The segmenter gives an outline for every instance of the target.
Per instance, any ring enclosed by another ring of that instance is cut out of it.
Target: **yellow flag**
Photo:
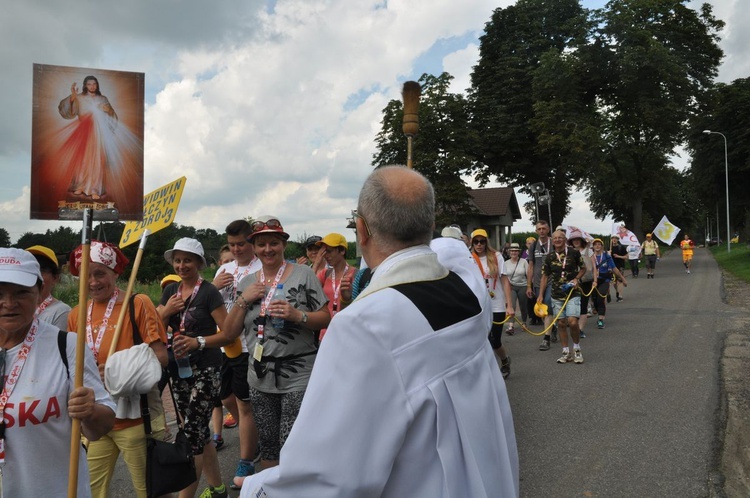
[[[659,223],[653,231],[654,235],[666,244],[669,245],[673,242],[680,230],[680,228],[670,222],[666,216],[664,216]]]
[[[139,241],[144,230],[148,229],[150,233],[154,233],[170,225],[175,217],[186,181],[184,176],[145,195],[143,202],[143,209],[144,217],[142,221],[126,222],[119,244],[121,248]]]

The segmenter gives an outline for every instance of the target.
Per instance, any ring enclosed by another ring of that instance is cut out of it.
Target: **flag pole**
[[[86,305],[88,298],[88,272],[90,253],[93,212],[92,208],[84,208],[83,213],[82,246],[82,257],[79,275],[79,295],[76,346],[76,356],[74,380],[74,388],[76,389],[83,386],[84,355],[87,346],[85,342]],[[77,497],[79,460],[81,445],[81,420],[73,417],[70,445],[70,454],[68,488],[68,498],[73,498]]]
[[[142,235],[141,240],[131,272],[118,319],[108,354],[108,359],[115,353],[124,322],[124,319],[127,314],[130,298],[132,294],[136,279],[137,274],[142,258],[145,247],[150,232],[147,228]]]

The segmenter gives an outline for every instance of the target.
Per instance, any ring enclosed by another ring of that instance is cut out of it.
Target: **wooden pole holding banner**
[[[86,344],[85,339],[85,331],[88,294],[88,271],[90,256],[91,236],[93,217],[91,208],[83,209],[82,254],[79,277],[78,325],[76,341],[76,357],[74,379],[74,388],[78,388],[83,386],[84,361]],[[73,498],[77,497],[79,460],[81,445],[81,419],[73,418],[72,423],[68,486],[68,498]]]
[[[135,283],[137,274],[142,258],[148,235],[150,234],[149,230],[145,229],[141,237],[141,241],[136,256],[126,290],[118,319],[109,351],[108,358],[112,356],[116,351],[118,341],[121,334],[125,316],[127,315],[130,299]]]
[[[408,81],[404,83],[402,94],[403,96],[403,132],[407,138],[407,167],[412,170],[413,166],[412,153],[413,143],[413,137],[417,134],[419,129],[418,110],[421,91],[421,87],[418,82],[412,81]]]

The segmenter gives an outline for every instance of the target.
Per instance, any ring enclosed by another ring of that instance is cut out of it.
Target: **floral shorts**
[[[209,429],[209,424],[214,406],[214,401],[218,397],[221,383],[219,368],[209,367],[202,369],[193,368],[193,376],[186,379],[172,378],[173,390],[178,410],[184,421],[184,431],[192,447],[194,455],[201,455],[205,446],[211,439],[211,433]]]

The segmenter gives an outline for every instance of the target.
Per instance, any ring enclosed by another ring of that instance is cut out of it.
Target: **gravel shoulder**
[[[738,313],[733,313],[725,340],[721,362],[722,402],[722,412],[719,423],[725,423],[720,449],[719,474],[714,486],[715,496],[744,497],[750,493],[750,383],[747,375],[750,370],[750,335],[748,331],[750,324],[750,284],[723,272],[722,299]]]

